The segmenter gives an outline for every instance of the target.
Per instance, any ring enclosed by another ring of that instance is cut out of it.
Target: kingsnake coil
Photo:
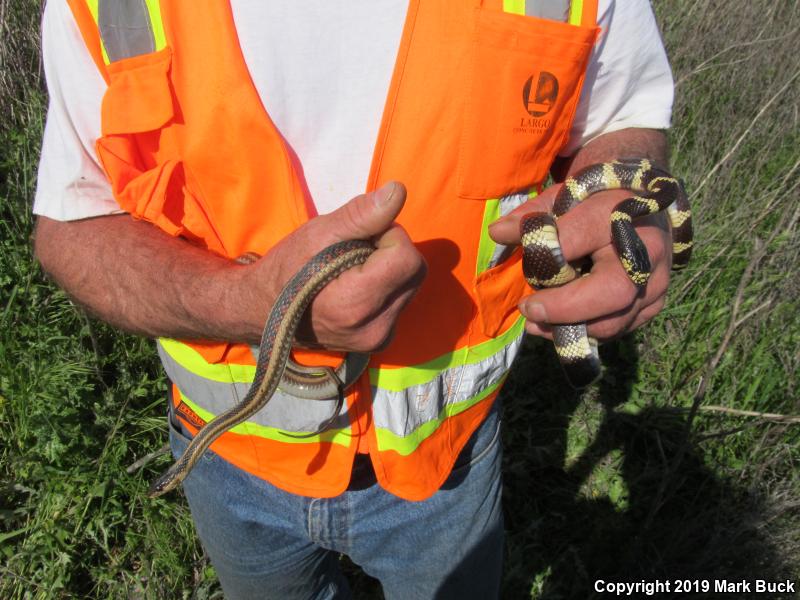
[[[613,242],[623,267],[631,280],[639,289],[646,286],[651,269],[647,250],[633,226],[633,219],[666,210],[672,225],[673,252],[672,267],[677,270],[685,267],[690,258],[693,241],[690,206],[682,182],[656,167],[648,159],[634,158],[592,165],[567,178],[555,199],[552,213],[531,213],[523,217],[520,226],[523,250],[523,272],[528,283],[535,289],[557,287],[569,282],[579,276],[579,272],[565,261],[559,244],[556,221],[575,206],[596,192],[615,189],[627,189],[635,194],[617,204],[611,215],[610,224]],[[554,325],[553,330],[555,349],[570,384],[577,388],[585,387],[600,377],[601,365],[597,350],[597,341],[588,336],[585,323]]]

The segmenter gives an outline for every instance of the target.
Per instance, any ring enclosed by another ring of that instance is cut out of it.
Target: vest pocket
[[[174,117],[173,97],[168,78],[172,57],[170,48],[166,47],[160,51],[121,60],[108,65],[109,85],[102,101],[101,111],[102,136],[152,131],[159,129]]]
[[[474,284],[474,292],[482,331],[486,337],[493,338],[510,328],[520,315],[517,306],[522,297],[532,292],[522,274],[522,252],[518,247],[510,257],[498,265],[479,274],[476,278]]]
[[[208,215],[209,210],[201,196],[192,191],[198,189],[183,161],[162,156],[161,149],[169,150],[172,143],[168,131],[176,116],[173,94],[169,79],[171,60],[171,49],[167,47],[159,51],[124,59],[110,64],[108,68],[110,82],[102,103],[102,137],[96,141],[97,154],[109,179],[115,199],[121,208],[136,218],[151,222],[170,235],[182,236],[219,254],[226,255],[222,242]]]
[[[457,172],[457,188],[459,197],[475,199],[495,198],[531,187],[544,180],[553,159],[566,142],[569,129],[580,95],[580,91],[589,57],[598,31],[597,27],[582,27],[536,18],[476,8],[475,28],[473,33],[471,67],[468,77]]]

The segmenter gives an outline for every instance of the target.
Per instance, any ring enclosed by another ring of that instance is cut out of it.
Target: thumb
[[[380,235],[389,229],[402,208],[406,198],[406,189],[400,182],[388,182],[380,188],[372,192],[357,196],[330,214],[322,216],[316,219],[325,231],[325,237],[338,241],[357,239],[368,239]]]

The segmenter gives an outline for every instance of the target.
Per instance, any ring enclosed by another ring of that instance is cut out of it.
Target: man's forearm
[[[65,223],[40,217],[36,232],[36,254],[46,272],[80,304],[103,320],[128,331],[152,337],[258,343],[269,312],[284,285],[315,254],[330,244],[349,239],[370,239],[377,247],[365,263],[343,273],[316,296],[305,316],[297,343],[345,351],[374,352],[387,342],[400,312],[422,283],[426,270],[425,261],[401,227],[393,224],[407,197],[403,186],[392,181],[376,191],[355,197],[334,212],[311,219],[276,244],[261,259],[246,267],[168,235],[152,225],[124,215],[100,217]]]
[[[243,267],[178,238],[174,238],[147,223],[136,221],[127,215],[114,215],[61,223],[41,216],[36,227],[35,252],[44,269],[76,302],[101,319],[127,331],[151,337],[164,336],[184,339],[247,340],[260,325],[247,322],[247,313],[238,297]],[[270,303],[265,300],[265,312]]]

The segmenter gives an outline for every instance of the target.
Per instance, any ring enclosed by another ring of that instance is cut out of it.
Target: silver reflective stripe
[[[427,383],[411,386],[401,391],[394,391],[373,387],[373,415],[375,426],[382,429],[386,429],[398,436],[404,437],[412,433],[422,425],[430,421],[439,420],[446,406],[463,402],[478,395],[482,391],[499,382],[510,368],[513,361],[517,354],[523,337],[522,333],[502,349],[480,362],[452,367],[444,371]]]
[[[469,400],[500,381],[509,369],[517,353],[523,337],[522,333],[499,351],[479,362],[451,367],[424,384],[414,385],[399,392],[373,386],[373,416],[376,427],[388,430],[397,436],[405,437],[427,422],[439,420],[445,407]],[[157,343],[158,349],[166,374],[189,399],[215,416],[238,404],[250,388],[250,384],[218,382],[196,375],[180,364]],[[263,409],[247,421],[291,432],[314,432],[326,423],[335,407],[336,400],[307,400],[293,397],[278,390]],[[349,424],[348,410],[344,407],[331,428],[347,428]]]
[[[570,0],[525,0],[525,15],[532,16],[557,21],[568,22],[570,9]]]
[[[183,367],[158,343],[157,347],[166,373],[169,378],[188,399],[216,416],[238,404],[245,396],[251,386],[247,383],[227,383],[215,381],[198,376]],[[278,390],[263,409],[251,417],[247,421],[291,432],[306,433],[315,432],[330,419],[336,405],[336,399],[326,400],[308,400],[294,397]],[[330,429],[341,429],[349,427],[349,419],[346,406],[343,406],[339,416],[331,425]]]
[[[99,0],[98,7],[98,24],[101,38],[110,62],[153,52],[155,51],[155,41],[150,17],[145,0]]]
[[[528,193],[517,193],[510,194],[499,199],[499,217],[505,216],[524,203],[528,201],[530,197]],[[501,244],[495,242],[495,246],[490,260],[486,268],[488,269],[498,265],[505,260],[510,252],[513,251],[513,247]]]

